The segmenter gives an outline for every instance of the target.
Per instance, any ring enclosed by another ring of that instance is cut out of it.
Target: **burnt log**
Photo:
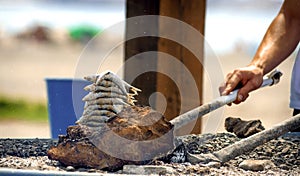
[[[77,167],[85,167],[101,169],[114,170],[121,168],[124,164],[145,164],[154,159],[164,156],[173,150],[175,147],[173,143],[174,138],[173,133],[173,125],[165,119],[165,117],[158,112],[153,110],[149,107],[144,107],[130,106],[125,108],[119,113],[115,117],[111,118],[105,123],[98,127],[90,127],[83,125],[77,125],[68,127],[67,134],[59,137],[58,145],[49,149],[48,154],[48,158],[60,161],[62,164]]]
[[[254,134],[262,131],[265,129],[262,125],[261,121],[259,120],[248,120],[250,121],[243,120],[239,118],[229,117],[228,116],[225,120],[225,128],[228,132],[232,132],[240,138],[245,138],[250,136]]]

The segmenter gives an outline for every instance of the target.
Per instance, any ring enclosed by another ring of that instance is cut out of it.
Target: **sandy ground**
[[[49,123],[43,123],[20,121],[15,120],[13,121],[9,121],[5,120],[0,122],[0,138],[49,138],[50,136],[50,128],[48,124]]]
[[[62,78],[70,78],[74,77],[78,61],[84,46],[76,43],[43,44],[35,42],[17,42],[13,41],[0,43],[0,80],[1,84],[0,89],[0,95],[15,98],[23,98],[32,101],[47,102],[45,78],[53,77]],[[260,119],[267,128],[291,116],[291,111],[288,106],[289,102],[289,95],[290,75],[294,59],[294,54],[291,59],[286,60],[279,68],[284,74],[283,78],[280,84],[270,88],[265,88],[251,94],[249,99],[244,104],[224,107],[216,112],[210,114],[203,118],[203,132],[210,132],[223,131],[224,119],[229,116],[240,117],[244,119]],[[5,121],[0,121],[0,137],[50,137],[49,124],[36,124],[27,122]],[[222,68],[223,73],[226,73],[237,67],[246,65],[252,58],[240,52],[223,55],[216,53]],[[122,47],[118,48],[109,53],[104,63],[100,69],[100,72],[108,69],[113,70],[118,70],[122,62]],[[212,91],[216,91],[218,87],[211,87],[209,80],[210,75],[205,75],[205,84],[203,98],[205,103],[211,101],[215,96],[212,95]],[[95,47],[92,52],[97,55],[97,52],[101,52]]]

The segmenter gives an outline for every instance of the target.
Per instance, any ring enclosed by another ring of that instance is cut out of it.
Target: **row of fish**
[[[132,106],[136,101],[134,97],[139,94],[137,93],[141,90],[132,86],[120,78],[115,74],[111,72],[104,72],[106,73],[92,75],[83,78],[93,83],[89,85],[83,89],[90,92],[82,99],[85,101],[85,105],[83,113],[79,120],[75,123],[85,125],[91,127],[98,127],[102,124],[106,122],[111,118],[115,117],[124,107],[128,106]]]

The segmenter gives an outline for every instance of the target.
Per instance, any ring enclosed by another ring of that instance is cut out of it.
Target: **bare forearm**
[[[227,95],[238,86],[240,83],[242,86],[238,92],[238,98],[234,103],[239,103],[246,100],[250,92],[256,89],[261,85],[263,80],[263,76],[273,69],[289,56],[293,51],[296,47],[299,42],[300,36],[300,0],[285,0],[282,6],[280,11],[269,27],[254,57],[251,63],[246,67],[236,69],[232,72],[227,74],[225,84],[219,88],[222,95]]]
[[[300,34],[300,24],[298,19],[291,15],[286,13],[282,9],[278,16],[274,19],[266,33],[255,55],[253,60],[250,64],[260,68],[263,70],[263,74],[266,74],[278,65],[290,55],[294,50],[299,42]]]

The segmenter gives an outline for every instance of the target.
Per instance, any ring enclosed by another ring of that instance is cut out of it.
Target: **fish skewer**
[[[107,120],[115,116],[120,112],[121,112],[124,107],[130,106],[134,106],[135,101],[136,103],[135,97],[141,90],[132,86],[118,77],[117,75],[111,72],[105,72],[105,73],[87,76],[83,78],[93,83],[84,88],[84,90],[91,92],[82,99],[86,102],[85,104],[84,111],[82,115],[76,123],[78,124],[85,125],[91,127],[99,127],[103,125]]]

